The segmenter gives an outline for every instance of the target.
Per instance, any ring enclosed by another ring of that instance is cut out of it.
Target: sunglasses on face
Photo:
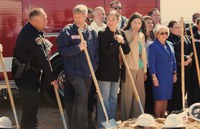
[[[168,32],[161,32],[158,34],[163,35],[168,35]]]
[[[116,10],[118,9],[122,9],[122,7],[118,6],[114,7],[111,7]]]

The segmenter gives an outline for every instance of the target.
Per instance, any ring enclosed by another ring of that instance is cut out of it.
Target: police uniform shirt
[[[40,41],[37,40],[43,38],[43,33],[38,31],[37,29],[28,22],[22,29],[16,41],[16,44],[14,50],[14,57],[15,57],[22,63],[26,63],[30,62],[32,66],[39,67],[39,69],[43,70],[44,73],[50,82],[51,82],[56,79],[55,78],[52,71],[51,73],[51,71],[45,52],[45,48],[44,44]]]

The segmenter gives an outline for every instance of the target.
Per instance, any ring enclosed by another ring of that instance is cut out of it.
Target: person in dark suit
[[[164,26],[165,25],[157,24],[153,31],[156,38],[156,39],[148,48],[148,59],[149,69],[152,77],[153,83],[153,94],[155,102],[154,108],[155,116],[158,117],[165,117],[165,113],[167,106],[167,102],[170,98],[171,100],[172,93],[172,89],[173,83],[177,81],[176,68],[176,62],[174,50],[173,45],[171,42],[165,40],[167,39],[169,34],[169,30],[168,27]]]
[[[197,12],[193,14],[192,17],[193,25],[192,23],[192,28],[193,34],[197,32],[198,30],[197,25],[196,27],[196,22],[199,17],[200,19],[200,13],[198,12]],[[188,26],[188,24],[186,24],[187,28],[186,29],[186,34],[189,36],[191,36],[190,29]]]
[[[175,52],[176,61],[177,65],[177,81],[178,82],[174,83],[172,95],[172,99],[170,100],[169,101],[168,108],[169,112],[171,112],[175,110],[181,110],[182,108],[182,100],[181,75],[181,26],[179,22],[174,20],[173,20],[169,22],[168,26],[170,30],[170,34],[167,40],[173,43],[174,48]],[[184,57],[185,75],[185,92],[187,92],[187,93],[189,101],[190,96],[191,96],[189,91],[188,93],[188,89],[190,85],[190,64],[192,60],[193,59],[189,56],[192,51],[192,48],[191,43],[188,37],[189,36],[184,36]]]
[[[192,77],[192,81],[190,83],[191,88],[190,90],[192,95],[191,97],[191,101],[188,102],[189,107],[190,106],[195,103],[198,102],[200,102],[200,85],[198,81],[197,71],[196,67],[196,63],[195,63],[196,61],[193,55],[193,60],[191,68],[190,76]],[[199,65],[200,63],[200,18],[198,18],[196,22],[196,26],[198,29],[198,30],[195,34],[194,32],[195,43],[197,54]]]
[[[49,64],[47,57],[49,51],[47,50],[49,49],[46,45],[42,30],[44,29],[47,23],[47,16],[43,9],[41,8],[35,8],[33,9],[32,9],[29,15],[29,20],[27,24],[23,27],[16,41],[16,46],[15,44],[12,66],[12,73],[16,84],[19,89],[19,90],[22,95],[22,110],[21,129],[36,129],[37,127],[37,114],[39,106],[40,96],[40,87],[41,89],[40,78],[41,71],[42,69],[45,76],[51,85],[58,86],[57,82],[55,79],[53,72],[50,67]]]
[[[119,51],[120,44],[125,54],[129,53],[130,49],[125,36],[124,32],[118,29],[117,28],[117,24],[119,21],[119,17],[120,15],[114,10],[113,10],[108,13],[107,20],[107,26],[105,30],[98,33],[99,49],[99,67],[97,70],[96,74],[97,78],[103,98],[106,109],[109,119],[114,119],[115,117],[115,113],[118,95],[120,78],[120,68]],[[105,116],[103,112],[102,107],[99,101],[99,99],[97,104],[98,114],[98,128],[103,128],[102,122],[106,122]]]

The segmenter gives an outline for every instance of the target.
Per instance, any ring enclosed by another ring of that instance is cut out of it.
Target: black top
[[[197,41],[195,43],[197,54],[198,60],[200,65],[200,33],[199,35],[198,30],[194,35],[194,37]]]
[[[104,31],[100,31],[98,34],[99,48],[99,67],[96,73],[97,79],[103,81],[112,81],[117,82],[119,79],[120,72],[119,59],[119,49],[120,43],[116,42],[118,41],[114,39],[114,32],[111,32],[109,28],[107,27]],[[122,35],[126,43],[121,45],[124,52],[124,54],[128,54],[130,50],[127,40],[123,31],[121,30],[117,30],[116,33]]]
[[[167,40],[173,43],[175,54],[176,60],[178,65],[179,64],[181,63],[181,36],[173,35],[175,34],[170,33],[170,34]],[[192,51],[192,47],[191,42],[187,36],[184,36],[184,58],[186,61],[188,56]]]
[[[45,47],[45,45],[43,44],[37,44],[36,42],[36,38],[38,38],[43,37],[43,33],[38,31],[38,30],[29,23],[27,23],[22,29],[16,41],[16,44],[14,49],[14,53],[13,57],[16,57],[20,62],[28,64],[26,63],[30,62],[32,66],[39,66],[40,69],[43,70],[43,71],[45,75],[49,80],[51,83],[54,79],[55,80],[53,73],[50,68],[49,64],[44,51]]]

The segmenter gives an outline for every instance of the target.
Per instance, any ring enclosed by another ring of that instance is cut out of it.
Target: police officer
[[[84,5],[76,5],[73,10],[74,24],[68,25],[61,31],[57,39],[58,50],[60,54],[64,57],[64,72],[67,78],[67,79],[72,86],[75,91],[74,103],[73,104],[72,114],[69,122],[70,126],[71,129],[88,129],[88,93],[91,86],[92,82],[91,74],[89,68],[86,58],[85,53],[82,51],[86,48],[87,48],[94,70],[98,69],[97,68],[98,58],[98,43],[97,36],[95,32],[91,27],[86,24],[85,20],[87,17],[87,7]],[[78,28],[82,28],[83,32],[82,32],[85,40],[87,40],[81,42],[80,37],[78,33]],[[66,90],[66,86],[65,85],[64,90]]]
[[[22,110],[21,129],[36,129],[37,127],[37,115],[39,104],[40,97],[39,93],[41,86],[39,81],[41,70],[42,70],[45,76],[48,80],[50,84],[56,87],[57,87],[57,82],[50,68],[49,63],[47,59],[47,51],[48,49],[45,44],[45,40],[43,37],[43,33],[42,31],[45,27],[47,23],[47,16],[43,9],[41,8],[35,8],[33,9],[32,9],[29,15],[29,19],[27,23],[22,29],[16,41],[16,44],[14,49],[14,53],[12,65],[12,73],[16,84],[22,96]]]

